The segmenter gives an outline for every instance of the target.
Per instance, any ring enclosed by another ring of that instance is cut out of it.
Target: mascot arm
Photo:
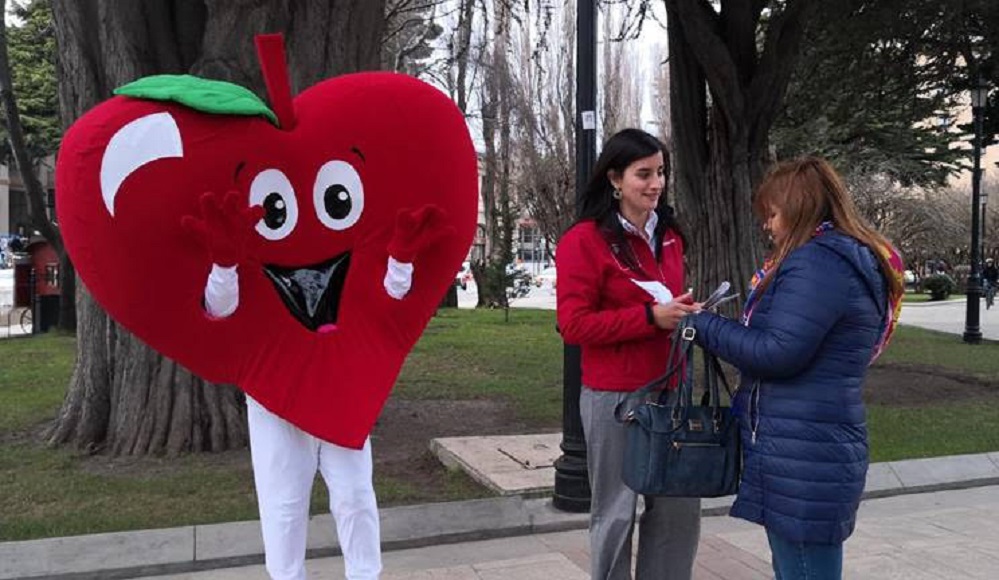
[[[239,284],[237,266],[225,267],[214,263],[208,277],[204,295],[204,303],[206,312],[213,318],[225,318],[231,315],[239,305]]]
[[[208,191],[199,198],[200,216],[186,215],[181,219],[181,224],[186,233],[201,246],[206,249],[212,263],[212,269],[209,274],[204,293],[205,310],[213,318],[227,318],[238,308],[239,297],[238,264],[247,262],[252,251],[254,224],[263,217],[264,211],[260,206],[245,207],[242,197],[238,192],[230,191],[224,197]]]
[[[391,256],[388,257],[387,269],[383,284],[388,295],[397,300],[402,300],[411,288],[414,269],[413,263],[404,263],[397,260]]]
[[[385,290],[391,297],[400,300],[407,294],[411,286],[415,262],[428,253],[435,244],[455,234],[455,228],[446,224],[446,215],[440,207],[428,204],[416,209],[403,209],[397,213],[394,233],[388,247],[389,256],[384,283]]]

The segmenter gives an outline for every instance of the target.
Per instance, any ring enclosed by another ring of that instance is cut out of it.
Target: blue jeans
[[[767,529],[767,535],[771,549],[773,566],[776,580],[841,580],[842,574],[843,544],[822,544],[795,542],[787,541]]]

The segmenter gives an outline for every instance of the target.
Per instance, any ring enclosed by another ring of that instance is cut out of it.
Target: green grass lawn
[[[910,327],[900,326],[882,359],[886,362],[939,366],[975,376],[990,382],[996,387],[996,392],[985,399],[950,403],[942,396],[939,405],[912,407],[889,407],[878,405],[867,405],[872,462],[958,454],[999,451],[999,343],[986,341],[978,345],[966,345],[959,336]]]
[[[999,382],[999,342],[985,341],[977,345],[970,345],[963,343],[960,336],[900,325],[880,361],[932,365],[968,373]]]
[[[926,293],[922,293],[906,292],[903,296],[903,303],[921,303],[930,301],[930,294]]]
[[[467,310],[443,309],[432,321],[406,362],[394,392],[398,396],[422,399],[459,399],[501,397],[511,403],[521,418],[531,423],[559,425],[562,411],[562,367],[563,345],[557,332],[554,311],[511,308],[508,321],[503,310]]]
[[[51,334],[44,336],[0,341],[0,541],[111,531],[257,519],[257,508],[246,450],[171,459],[91,457],[67,450],[45,448],[39,434],[60,407],[74,364],[75,337]],[[463,311],[443,310],[433,320],[404,367],[393,397],[424,399],[488,398],[505,400],[528,424],[559,426],[561,413],[561,346],[551,311],[512,310],[508,316],[501,310]],[[425,501],[425,493],[404,478],[389,478],[375,471],[375,487],[381,505],[393,505]],[[434,495],[447,501],[481,496],[486,492],[461,472],[448,473]],[[312,513],[327,512],[327,491],[321,483],[313,487]]]
[[[37,337],[0,340],[0,435],[27,428],[53,416],[62,401],[75,359],[75,336],[52,333]]]
[[[251,473],[243,451],[170,459],[92,457],[42,446],[38,433],[59,409],[73,365],[75,337],[55,335],[0,341],[0,541],[97,532],[252,519],[257,518]],[[406,363],[393,396],[428,400],[478,398],[505,401],[526,424],[557,428],[561,418],[562,344],[556,332],[554,312],[530,310],[500,310],[445,310],[435,317]],[[872,460],[876,461],[999,450],[999,392],[994,399],[909,408],[869,405]],[[902,326],[882,360],[886,362],[934,365],[996,381],[999,376],[999,342],[968,347],[956,337]],[[403,478],[387,479],[376,474],[376,488],[383,505],[421,501],[421,493]],[[467,479],[457,474],[444,483],[445,499],[461,499],[483,493],[481,489],[470,489]],[[316,485],[313,500],[314,512],[325,511],[325,485]]]

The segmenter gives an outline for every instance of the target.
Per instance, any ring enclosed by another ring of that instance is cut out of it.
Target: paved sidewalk
[[[958,335],[962,335],[965,327],[967,307],[967,301],[962,298],[941,302],[911,303],[904,304],[900,318],[900,323]],[[987,310],[982,300],[979,307],[980,328],[984,339],[999,340],[999,306]]]
[[[589,516],[556,511],[547,497],[532,499],[517,495],[470,501],[419,505],[383,509],[381,515],[387,572],[407,578],[455,577],[500,580],[517,576],[517,580],[575,578],[573,569],[585,569],[585,532]],[[262,576],[262,544],[257,521],[217,524],[0,543],[0,579],[27,578],[122,578],[185,573],[177,578],[229,578]],[[960,516],[953,519],[975,523],[983,538],[994,538],[999,549],[999,487],[978,487],[978,491],[934,493],[939,490],[999,485],[999,454],[979,454],[873,464],[868,475],[866,498],[903,494],[887,504],[872,499],[864,506],[883,505],[924,506],[912,510],[957,502],[980,502],[985,519]],[[766,545],[757,527],[726,517],[710,517],[706,520],[702,549],[702,578],[764,578]],[[313,558],[337,555],[334,527],[328,514],[311,519],[308,545]],[[935,516],[926,516],[926,521],[916,523],[927,531],[913,532],[926,549],[962,544],[949,531],[938,545],[937,533]],[[876,564],[898,567],[907,560],[894,561],[900,549],[891,538],[874,530],[860,545],[876,541],[886,551],[862,555],[888,558],[889,564],[877,559]],[[701,512],[706,516],[725,515],[732,498],[704,499]],[[917,529],[906,523],[887,530],[896,535]],[[341,570],[339,565],[316,562],[309,567]],[[547,571],[537,577],[523,567]],[[549,535],[576,529],[576,535]],[[487,539],[491,542],[468,545],[469,541]],[[197,572],[211,568],[240,570]],[[882,513],[865,506],[864,513]],[[523,563],[523,558],[544,558]],[[736,570],[740,575],[731,575],[725,570]],[[867,527],[878,531],[874,522]]]
[[[856,534],[846,543],[844,577],[868,580],[994,579],[999,568],[999,486],[868,500],[862,504]],[[384,556],[384,580],[586,580],[588,565],[587,537],[584,529],[388,552]],[[725,516],[704,518],[695,576],[699,580],[764,580],[772,577],[765,535],[760,527]],[[162,580],[250,580],[267,578],[262,565],[166,576]],[[308,561],[309,578],[343,578],[341,558],[325,558]]]
[[[966,318],[967,302],[963,296],[942,302],[922,302],[904,303],[900,323],[959,335],[963,334]],[[528,296],[511,300],[511,308],[528,308],[555,309],[556,303],[555,292],[550,288],[533,288]],[[983,299],[980,303],[980,327],[984,338],[999,341],[999,306],[986,311]],[[460,308],[475,308],[477,293],[473,283],[466,292],[459,289],[458,298]]]
[[[21,311],[13,309],[14,295],[14,288],[13,269],[8,268],[6,269],[0,269],[0,339],[26,335],[30,334],[20,326],[20,319]],[[27,330],[31,330],[29,325]]]

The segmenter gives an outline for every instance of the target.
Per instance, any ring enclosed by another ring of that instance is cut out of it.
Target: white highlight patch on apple
[[[146,164],[160,159],[183,157],[183,146],[179,129],[174,119],[169,113],[161,112],[138,118],[118,130],[108,143],[102,158],[100,176],[102,198],[110,215],[115,216],[114,203],[121,185],[127,177]]]
[[[643,281],[632,279],[632,282],[644,290],[659,304],[666,304],[673,300],[673,296],[670,290],[663,284],[657,281]]]

